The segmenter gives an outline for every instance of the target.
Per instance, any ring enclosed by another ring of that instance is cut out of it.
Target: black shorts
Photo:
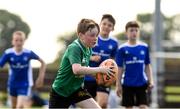
[[[84,88],[87,89],[87,90],[91,95],[94,99],[96,97],[97,85],[96,81],[84,81]]]
[[[138,106],[143,104],[144,105],[148,105],[147,96],[147,85],[145,85],[138,87],[134,87],[122,86],[123,90],[122,88],[123,91],[122,96],[122,106],[128,107],[131,106]]]
[[[74,104],[87,99],[92,98],[90,94],[84,89],[80,88],[71,95],[69,97],[65,97],[58,94],[52,89],[50,93],[49,106],[50,109],[53,108],[67,108],[72,104]]]
[[[97,92],[103,92],[109,94],[111,89],[112,88],[108,87],[102,85],[98,85],[97,88]]]

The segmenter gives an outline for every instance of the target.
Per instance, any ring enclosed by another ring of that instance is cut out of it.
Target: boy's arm
[[[39,61],[41,64],[40,68],[39,69],[39,74],[35,84],[37,88],[42,87],[43,86],[45,74],[46,66],[45,62],[41,59],[39,59]]]
[[[117,77],[116,86],[117,86],[121,85],[121,81],[123,73],[123,68],[122,67],[118,67],[118,72],[116,76]]]
[[[116,76],[117,77],[116,84],[116,92],[119,97],[121,96],[122,92],[122,86],[121,81],[123,73],[123,68],[122,67],[118,67],[118,72]]]
[[[147,75],[149,83],[149,87],[150,89],[153,88],[154,84],[152,73],[152,68],[150,64],[147,64],[145,67],[145,71]]]
[[[76,63],[72,65],[72,69],[74,74],[77,75],[93,74],[100,73],[104,73],[108,75],[109,76],[113,75],[111,76],[115,75],[113,74],[113,70],[111,68],[101,67],[91,67],[81,66],[81,64],[78,64]]]

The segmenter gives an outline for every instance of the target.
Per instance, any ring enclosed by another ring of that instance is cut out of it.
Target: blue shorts
[[[26,96],[30,96],[31,92],[31,87],[17,87],[19,88],[12,87],[8,87],[8,93],[12,96],[17,96],[21,95]]]

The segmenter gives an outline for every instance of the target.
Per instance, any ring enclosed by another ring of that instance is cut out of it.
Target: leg
[[[11,107],[14,109],[16,108],[17,101],[17,97],[13,96],[9,96],[11,103]]]
[[[122,89],[122,106],[123,106],[127,109],[132,109],[135,104],[134,95],[135,95],[134,92],[134,88],[132,87],[123,86]]]
[[[103,108],[107,108],[108,103],[108,99],[110,91],[110,87],[100,86],[98,86],[97,91],[97,95],[96,99],[99,105]]]
[[[24,108],[27,106],[30,98],[31,91],[31,87],[19,87],[21,88],[17,88],[17,103],[16,107],[17,109]]]
[[[76,105],[82,108],[90,108],[101,109],[101,108],[93,98],[89,98],[89,99],[84,100],[80,102],[76,103]]]
[[[96,108],[100,109],[100,107],[97,103],[87,91],[86,89],[82,88],[79,89],[70,96],[71,99],[74,104],[75,102],[76,106],[77,106],[81,108]]]
[[[27,105],[25,104],[28,104],[30,98],[28,96],[20,95],[17,97],[17,103],[16,108],[19,109],[26,108]]]
[[[133,109],[133,107],[127,107],[124,109]]]
[[[12,87],[8,87],[8,91],[9,95],[8,97],[10,100],[10,106],[14,109],[16,108],[17,102],[17,89]]]
[[[139,105],[139,108],[142,109],[148,109],[148,106],[146,105]]]
[[[108,100],[108,95],[109,97],[108,93],[102,92],[97,92],[97,101],[99,105],[103,108],[107,108]]]
[[[136,91],[136,95],[137,105],[138,105],[140,109],[148,109],[148,100],[147,96],[148,98],[147,94],[147,90],[146,92],[147,86],[148,85],[143,85],[145,86],[137,87]]]

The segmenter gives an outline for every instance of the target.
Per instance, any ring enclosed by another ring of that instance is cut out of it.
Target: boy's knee
[[[103,108],[107,108],[107,106],[108,102],[106,101],[102,101],[98,104]]]
[[[142,105],[139,106],[140,109],[148,109],[147,105],[142,104]]]

